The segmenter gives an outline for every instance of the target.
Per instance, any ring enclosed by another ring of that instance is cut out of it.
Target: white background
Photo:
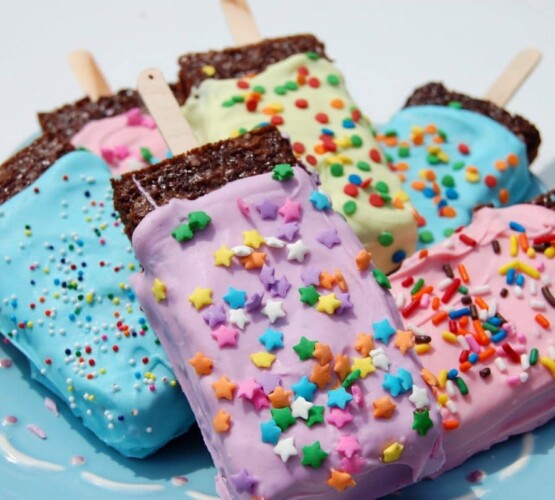
[[[362,109],[377,123],[384,122],[400,107],[413,88],[431,80],[441,80],[454,89],[480,97],[517,52],[528,45],[543,50],[544,60],[507,108],[535,122],[542,132],[543,144],[534,168],[551,187],[555,187],[555,0],[250,0],[262,34],[269,37],[311,31],[325,41],[329,53],[346,75],[349,88]],[[67,66],[65,55],[74,48],[87,48],[94,53],[114,89],[133,85],[139,71],[148,66],[160,66],[168,79],[175,80],[177,55],[183,53],[233,45],[217,0],[0,0],[0,158],[6,157],[27,137],[37,130],[35,111],[51,109],[82,96]]]

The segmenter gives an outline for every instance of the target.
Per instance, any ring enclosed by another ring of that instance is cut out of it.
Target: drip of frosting
[[[168,156],[168,148],[150,116],[143,114],[137,107],[125,113],[117,116],[89,121],[71,140],[72,145],[77,148],[83,148],[103,158],[109,165],[113,175],[117,175],[153,164],[164,159]]]
[[[279,127],[290,136],[295,154],[305,163],[315,167],[319,174],[323,190],[330,195],[335,210],[342,214],[367,249],[372,253],[375,264],[386,273],[398,267],[404,258],[414,252],[417,236],[413,210],[396,174],[387,167],[374,137],[370,123],[359,111],[346,89],[343,76],[332,63],[311,54],[298,54],[268,67],[265,71],[250,78],[204,80],[188,99],[183,110],[199,141],[203,143],[224,139],[268,122]]]
[[[551,295],[554,264],[555,215],[553,211],[533,205],[518,205],[502,209],[484,208],[477,212],[471,224],[444,242],[429,249],[426,257],[415,255],[404,263],[400,271],[392,275],[392,288],[407,324],[421,338],[421,360],[427,370],[426,378],[432,386],[442,407],[446,461],[442,471],[455,467],[474,454],[510,436],[531,430],[555,416],[555,341],[553,335],[555,319],[555,300]]]
[[[164,353],[141,311],[132,290],[127,283],[130,274],[137,266],[132,250],[113,209],[109,170],[100,158],[85,152],[75,152],[61,158],[29,187],[2,205],[0,215],[0,276],[0,330],[29,360],[36,378],[68,404],[76,416],[102,440],[126,456],[143,457],[155,451],[171,439],[187,430],[194,420]]]
[[[196,200],[174,200],[150,213],[139,225],[133,235],[133,246],[145,272],[131,278],[140,302],[162,342],[196,414],[199,425],[220,475],[216,485],[222,498],[242,498],[241,492],[266,498],[336,497],[338,489],[353,488],[351,498],[375,498],[436,471],[443,461],[435,406],[430,407],[431,396],[418,376],[420,367],[412,350],[412,334],[400,331],[400,321],[390,294],[377,283],[388,284],[386,276],[369,266],[366,251],[341,217],[328,208],[327,197],[317,190],[309,174],[299,168],[292,168],[293,177],[265,174],[238,180]],[[421,394],[416,405],[411,394]]]
[[[472,210],[478,205],[492,203],[499,208],[528,201],[543,191],[540,181],[530,172],[525,144],[508,129],[494,120],[481,114],[458,108],[454,102],[451,106],[428,105],[408,107],[398,112],[380,131],[378,138],[393,169],[403,175],[405,188],[419,216],[419,248],[426,247],[447,237],[459,227],[468,225],[472,218]]]
[[[41,460],[28,455],[22,452],[13,446],[5,435],[0,434],[0,450],[3,454],[6,460],[20,466],[27,467],[39,470],[51,472],[60,472],[64,470],[64,466],[47,461]]]
[[[111,480],[93,473],[85,471],[80,474],[82,479],[98,487],[115,492],[130,493],[142,494],[162,491],[165,489],[163,485],[157,484],[133,483],[127,483]]]

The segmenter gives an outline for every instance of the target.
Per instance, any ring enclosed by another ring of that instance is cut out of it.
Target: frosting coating
[[[378,136],[385,153],[393,168],[404,177],[404,187],[421,218],[419,222],[419,249],[441,241],[459,227],[468,225],[472,218],[472,210],[477,205],[491,203],[498,207],[516,204],[528,201],[543,190],[541,183],[530,171],[527,156],[526,145],[508,129],[491,118],[475,112],[457,108],[454,102],[451,106],[424,105],[407,107],[395,114],[388,124],[382,127]]]
[[[110,167],[113,175],[117,175],[153,164],[164,159],[168,156],[168,148],[150,116],[143,114],[139,108],[133,108],[125,113],[112,117],[89,121],[71,140],[72,145],[77,148],[83,148],[103,158]]]
[[[457,466],[472,455],[512,435],[531,430],[555,416],[555,343],[553,332],[555,302],[551,295],[555,251],[551,245],[555,232],[555,212],[527,204],[501,209],[484,208],[477,212],[471,225],[441,244],[430,248],[425,258],[415,255],[406,261],[400,271],[392,276],[392,289],[405,318],[406,325],[422,336],[423,342],[432,348],[422,350],[421,362],[432,375],[427,377],[442,407],[446,461],[442,471]],[[460,285],[468,290],[468,295],[449,289]],[[413,287],[418,285],[424,292],[419,300]],[[478,318],[475,323],[469,312]],[[452,269],[453,279],[447,276]],[[499,245],[499,254],[493,249]]]
[[[199,141],[203,143],[224,139],[264,123],[272,123],[290,135],[295,153],[306,163],[315,167],[320,176],[323,190],[330,195],[335,210],[343,215],[364,245],[370,251],[377,266],[387,273],[398,267],[405,256],[414,253],[417,236],[413,210],[402,188],[398,177],[385,164],[368,120],[362,116],[346,89],[343,76],[332,63],[313,54],[298,54],[270,66],[263,72],[249,78],[235,79],[209,79],[204,81],[186,101],[183,110]]]
[[[443,459],[436,421],[436,408],[427,408],[428,396],[424,383],[413,389],[420,366],[411,350],[412,334],[398,331],[400,321],[390,294],[377,284],[388,282],[383,274],[374,273],[358,240],[340,216],[330,210],[328,197],[317,191],[308,173],[297,167],[291,179],[283,166],[275,166],[282,183],[265,174],[238,180],[195,200],[174,200],[148,214],[133,233],[133,246],[145,272],[131,277],[137,296],[165,348],[189,400],[220,475],[217,484],[222,498],[250,498],[253,494],[267,498],[335,498],[338,490],[346,489],[345,498],[375,498],[436,471]]]
[[[130,246],[113,211],[108,169],[100,158],[85,152],[75,152],[62,157],[29,187],[0,206],[0,276],[0,330],[30,361],[35,377],[67,403],[84,424],[102,440],[127,456],[144,457],[187,429],[193,422],[193,416],[179,388],[165,354],[141,312],[133,292],[126,281],[137,265]]]

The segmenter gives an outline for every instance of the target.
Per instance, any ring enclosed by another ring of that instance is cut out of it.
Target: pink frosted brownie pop
[[[518,205],[502,209],[483,208],[476,213],[472,223],[449,238],[445,242],[407,260],[399,271],[392,276],[392,287],[407,327],[415,333],[418,351],[425,368],[422,375],[435,392],[442,414],[446,460],[443,471],[457,466],[472,455],[512,435],[531,430],[555,416],[555,339],[553,331],[555,319],[555,299],[552,294],[552,280],[555,267],[555,213],[547,208],[530,205]]]
[[[345,498],[372,498],[387,494],[436,471],[443,462],[436,407],[419,375],[421,367],[413,351],[414,335],[402,329],[386,276],[369,265],[369,256],[342,218],[331,210],[329,197],[319,192],[312,178],[302,167],[273,161],[266,148],[269,143],[285,144],[294,163],[288,144],[272,126],[240,137],[207,146],[114,181],[116,203],[128,228],[134,224],[128,214],[149,204],[155,204],[133,232],[133,246],[145,272],[135,276],[134,285],[142,305],[170,357],[218,469],[218,491],[223,498],[335,498],[338,491],[346,490]],[[187,181],[199,186],[218,185],[222,187],[199,197],[186,191]],[[175,198],[161,201],[158,183],[166,181]],[[255,174],[240,161],[261,166]]]

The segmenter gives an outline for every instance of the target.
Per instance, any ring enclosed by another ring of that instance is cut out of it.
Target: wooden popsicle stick
[[[228,27],[237,46],[250,44],[259,42],[261,38],[256,22],[248,4],[247,0],[219,0],[225,16]]]
[[[161,71],[156,68],[150,68],[141,72],[137,81],[137,85],[138,91],[150,114],[154,119],[160,132],[173,155],[181,154],[199,145],[191,128],[182,113],[180,108]]]
[[[528,48],[518,54],[505,69],[486,93],[484,97],[502,108],[506,105],[532,72],[542,58],[542,54],[538,49]]]
[[[70,53],[68,57],[69,65],[81,88],[90,99],[95,103],[101,96],[108,96],[112,95],[111,89],[105,77],[100,68],[97,64],[92,54],[85,50],[77,50]]]

